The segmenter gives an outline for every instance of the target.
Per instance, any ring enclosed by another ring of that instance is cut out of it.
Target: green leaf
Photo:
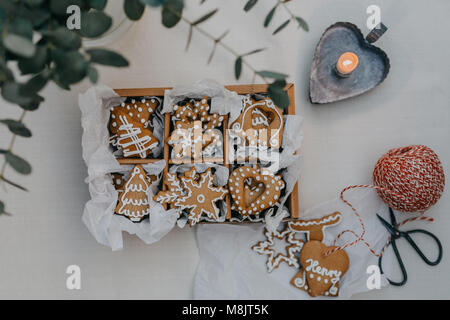
[[[47,62],[47,50],[46,46],[37,46],[36,51],[33,57],[29,58],[22,58],[18,60],[18,67],[22,74],[26,74],[37,73],[43,70]]]
[[[141,2],[141,3],[154,7],[158,7],[162,5],[163,5],[164,0],[140,0]]]
[[[289,24],[291,20],[289,20],[291,19],[287,20],[278,27],[272,34],[273,35],[274,35],[281,31]]]
[[[162,13],[162,23],[165,27],[170,28],[174,27],[181,19],[184,5],[183,0],[164,0],[163,8]]]
[[[94,10],[87,12],[82,12],[81,17],[81,25],[80,34],[85,37],[92,38],[98,37],[107,31],[111,27],[112,23],[112,18],[104,13],[103,11]]]
[[[284,79],[288,77],[288,75],[276,72],[264,70],[265,71],[258,71],[257,74],[264,78],[269,78],[273,79],[280,80]]]
[[[242,57],[245,56],[247,56],[255,54],[261,52],[265,50],[265,48],[258,48],[260,49],[256,49],[242,55]]]
[[[31,93],[36,93],[40,91],[44,88],[48,81],[48,76],[49,75],[40,73],[31,78],[22,86],[21,90],[25,95],[29,95]]]
[[[8,179],[3,176],[2,178],[4,182],[5,182],[19,189],[27,192],[28,190],[25,188],[21,186],[16,183],[15,183]]]
[[[5,120],[0,120],[0,123],[7,125],[9,130],[13,133],[23,137],[31,137],[32,135],[31,131],[21,122],[11,119],[3,119]]]
[[[284,89],[286,85],[286,81],[284,80],[276,80],[268,86],[268,94],[269,96],[272,100],[279,108],[284,109],[288,107],[290,103],[288,94],[287,93]]]
[[[23,1],[29,6],[32,7],[36,7],[42,4],[45,0],[27,0]]]
[[[3,202],[1,200],[0,203],[0,214],[3,214],[4,212],[5,206]]]
[[[3,39],[3,43],[6,49],[10,50],[9,51],[22,57],[30,58],[31,57],[35,54],[36,50],[36,48],[32,41],[24,37],[10,33]]]
[[[32,98],[30,97],[23,96],[21,92],[21,85],[13,81],[8,81],[3,84],[2,89],[2,97],[6,100],[13,103],[21,105],[24,105],[32,102]]]
[[[63,86],[68,86],[72,84],[76,83],[80,81],[85,77],[87,73],[88,61],[86,61],[83,55],[77,51],[64,51],[54,50],[53,55],[54,60],[56,65],[55,72],[53,76],[53,80],[58,84],[60,84]]]
[[[5,154],[5,156],[6,162],[19,173],[26,175],[30,174],[32,170],[31,165],[24,159],[10,152],[9,152]]]
[[[92,62],[99,64],[117,67],[127,67],[129,64],[127,60],[121,55],[113,51],[108,50],[104,49],[90,49],[85,51],[90,55],[91,61]]]
[[[69,50],[80,49],[82,42],[81,37],[74,31],[72,31],[64,27],[58,27],[57,29],[49,31],[42,31],[42,35],[48,39],[53,43],[59,47]]]
[[[7,81],[12,81],[14,80],[14,76],[12,71],[5,65],[2,63],[0,63],[0,84],[1,84]]]
[[[213,16],[213,15],[217,13],[218,9],[217,8],[208,13],[203,16],[197,20],[192,23],[193,26],[197,25],[207,20]]]
[[[103,10],[105,7],[107,3],[107,0],[88,0],[88,3],[90,7],[98,10]]]
[[[139,20],[144,12],[145,8],[145,5],[140,2],[140,0],[125,0],[124,3],[124,10],[127,16],[130,20]]]
[[[248,0],[244,7],[244,11],[247,12],[253,8],[254,6],[258,1],[259,0]]]
[[[269,12],[266,17],[264,21],[264,26],[265,28],[268,27],[275,13],[278,6],[278,4],[274,6]]]
[[[303,28],[305,31],[309,31],[309,27],[306,21],[302,18],[298,16],[295,17],[295,18],[298,23],[299,27]]]
[[[235,62],[235,78],[238,80],[240,78],[242,69],[242,57],[238,57]]]
[[[96,84],[98,80],[98,73],[97,69],[90,65],[89,64],[88,71],[88,76],[90,80],[93,84]]]
[[[45,100],[40,96],[36,94],[34,95],[33,96],[32,101],[26,104],[20,104],[19,106],[23,109],[28,111],[32,111],[37,110],[41,102]]]
[[[10,33],[21,36],[30,40],[31,41],[32,40],[33,32],[33,25],[30,21],[25,19],[21,17],[16,16],[10,23],[8,27],[8,33]]]

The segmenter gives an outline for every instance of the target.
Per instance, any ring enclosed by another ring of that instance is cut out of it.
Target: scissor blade
[[[385,227],[389,232],[390,233],[393,235],[395,234],[395,230],[394,227],[378,214],[377,215],[378,218]]]

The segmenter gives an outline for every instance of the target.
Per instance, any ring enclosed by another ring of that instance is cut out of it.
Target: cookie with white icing
[[[133,122],[141,123],[140,124],[147,128],[151,126],[151,116],[156,110],[160,103],[158,98],[151,98],[147,99],[143,98],[144,99],[138,100],[132,99],[129,103],[124,102],[117,106],[112,107],[110,111],[110,117],[109,128],[111,135],[115,135],[120,127],[119,117],[119,113],[122,114],[127,113]]]
[[[260,168],[256,169],[249,166],[242,166],[235,169],[229,176],[228,185],[229,190],[233,203],[231,209],[237,211],[243,216],[255,215],[258,214],[264,210],[273,206],[279,201],[281,190],[286,186],[280,175],[262,174]]]
[[[119,109],[116,113],[117,117],[116,122],[118,126],[116,142],[117,147],[121,149],[125,158],[134,157],[146,158],[152,149],[156,147],[159,143],[159,140],[154,137],[152,131],[139,122],[133,120],[133,116],[125,109]]]
[[[123,187],[123,190],[119,197],[119,202],[116,207],[115,214],[124,216],[135,222],[139,222],[146,216],[149,214],[150,210],[148,199],[148,194],[151,182],[150,181],[141,165],[136,165],[133,169],[127,181]]]
[[[283,111],[274,104],[273,101],[269,98],[257,101],[247,96],[243,101],[244,108],[240,115],[231,125],[232,134],[243,138],[246,142],[248,146],[257,147],[279,149],[282,144],[282,138],[284,127]]]
[[[222,126],[225,116],[215,113],[210,113],[210,106],[208,103],[208,99],[206,96],[202,99],[198,100],[192,100],[184,105],[174,105],[173,108],[174,112],[173,115],[173,119],[177,122],[181,121],[182,122],[187,123],[195,121],[201,121],[203,130],[218,128]]]
[[[205,172],[198,174],[193,167],[192,169],[179,176],[168,172],[164,180],[168,190],[159,192],[153,199],[158,202],[171,204],[181,210],[185,210],[188,214],[188,220],[191,227],[200,221],[204,214],[210,219],[218,221],[220,212],[217,202],[223,200],[228,192],[227,189],[221,186],[215,186],[213,182],[214,178],[209,167]]]
[[[291,279],[291,285],[306,292],[312,297],[316,297],[320,295],[334,297],[339,296],[339,285],[340,281],[349,268],[349,259],[345,250],[338,250],[327,255],[327,253],[336,247],[328,247],[321,242],[313,240],[309,241],[304,244],[300,254],[301,268],[299,272]]]

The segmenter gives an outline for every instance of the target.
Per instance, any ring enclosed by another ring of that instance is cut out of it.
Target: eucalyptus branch
[[[225,43],[223,41],[224,37],[228,34],[229,31],[227,31],[221,36],[217,38],[210,33],[204,30],[203,28],[199,27],[197,23],[188,19],[178,12],[170,7],[166,9],[179,18],[190,26],[190,29],[187,46],[188,49],[189,45],[193,28],[201,34],[213,41],[214,45],[213,50],[208,60],[208,64],[212,59],[212,57],[215,51],[217,44],[230,53],[235,56],[236,59],[240,59],[243,65],[244,65],[253,72],[254,76],[258,76],[264,83],[269,84],[266,77],[259,75],[257,69],[252,66],[244,57],[245,56],[250,54],[253,52],[246,54],[240,54],[235,50]]]
[[[5,177],[5,172],[8,161],[6,160],[7,154],[11,154],[16,140],[17,134],[13,133],[7,150],[4,151],[4,157],[5,157],[4,161],[0,170],[0,180],[12,186],[24,191],[28,191],[25,188],[13,182]],[[20,123],[23,123],[23,120],[27,112],[27,110],[23,110],[21,115],[18,121],[16,122]]]

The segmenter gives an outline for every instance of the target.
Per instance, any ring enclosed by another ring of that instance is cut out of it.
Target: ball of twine
[[[391,207],[396,210],[404,212],[422,212],[426,210],[437,202],[443,193],[445,182],[445,178],[442,165],[438,157],[434,151],[427,146],[419,145],[413,145],[406,147],[398,148],[390,150],[377,161],[373,173],[373,182],[381,199]]]

